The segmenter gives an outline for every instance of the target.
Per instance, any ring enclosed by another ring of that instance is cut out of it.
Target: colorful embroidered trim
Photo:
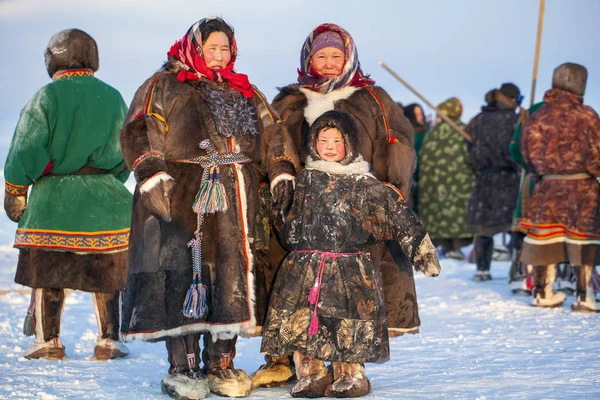
[[[156,75],[149,88],[145,104],[144,109],[135,116],[134,119],[137,119],[141,117],[154,117],[156,118],[165,124],[165,133],[168,133],[169,127],[165,118],[159,114],[151,112],[153,95],[154,93],[155,87],[157,83],[160,78],[169,72],[163,72]]]
[[[365,86],[364,89],[368,91],[374,99],[378,105],[382,113],[382,118],[386,131],[386,136],[389,144],[390,143],[391,144],[399,141],[396,137],[391,135],[391,133],[390,129],[383,105],[382,104],[378,97],[371,88]]]
[[[528,237],[538,240],[546,240],[561,237],[566,237],[575,240],[581,240],[600,239],[600,234],[595,234],[576,231],[567,227],[562,224],[537,224],[526,221],[521,221],[519,226],[526,229]]]
[[[5,192],[11,195],[16,196],[23,196],[27,195],[28,191],[28,186],[24,186],[16,185],[12,184],[7,181],[5,181]]]
[[[388,182],[382,182],[385,186],[389,188],[400,197],[400,200],[403,201],[405,200],[405,196],[402,193],[397,187],[392,184]]]
[[[91,252],[104,252],[127,249],[129,241],[130,228],[113,231],[87,232],[74,232],[50,230],[28,229],[17,229],[14,247],[18,247],[74,251]]]
[[[135,170],[140,163],[148,159],[152,158],[156,158],[164,161],[165,159],[163,155],[161,153],[157,152],[148,152],[143,154],[135,160],[132,166],[132,169]]]
[[[272,111],[262,95],[257,89],[253,88],[254,92],[259,99],[261,100],[273,122],[278,124],[282,122],[281,121]]]
[[[59,71],[53,75],[52,80],[56,81],[63,78],[76,77],[90,76],[94,76],[94,72],[88,69],[69,69],[71,70],[67,70]]]
[[[270,164],[273,164],[277,162],[283,161],[287,161],[291,163],[293,163],[291,158],[287,156],[283,155],[282,156],[278,156],[271,159]]]

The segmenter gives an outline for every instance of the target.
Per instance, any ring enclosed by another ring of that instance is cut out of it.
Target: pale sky
[[[465,106],[463,117],[465,123],[478,112],[486,92],[506,82],[517,83],[525,97],[524,104],[529,104],[539,6],[539,0],[421,0],[343,1],[309,0],[300,1],[272,0],[183,1],[99,0],[0,0],[0,52],[4,61],[0,65],[0,158],[2,164],[21,109],[37,90],[50,81],[45,69],[43,53],[52,35],[63,29],[76,28],[84,30],[96,39],[100,54],[100,68],[96,76],[118,89],[128,104],[141,83],[161,66],[171,45],[184,34],[193,23],[206,16],[219,15],[234,27],[239,48],[237,70],[245,74],[271,99],[277,94],[277,87],[296,82],[300,49],[307,34],[321,22],[334,22],[345,28],[355,39],[363,70],[398,101],[406,104],[419,100],[377,64],[381,59],[436,105],[453,96],[460,98]],[[594,45],[600,38],[600,0],[547,0],[537,88],[534,100],[539,101],[550,86],[552,70],[561,63],[568,61],[580,63],[588,68],[589,76],[585,103],[600,110],[600,56]]]

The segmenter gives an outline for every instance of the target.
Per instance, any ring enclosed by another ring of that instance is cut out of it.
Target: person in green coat
[[[474,234],[467,231],[465,218],[472,188],[475,182],[475,173],[470,164],[465,141],[459,132],[455,131],[447,122],[441,122],[434,127],[430,129],[424,139],[418,157],[419,171],[418,204],[419,215],[434,244],[442,247],[443,252],[448,258],[464,259],[464,254],[459,249],[471,243]],[[454,97],[447,100],[437,108],[459,125],[457,126],[464,127],[460,119],[463,110],[461,102]]]
[[[45,52],[46,68],[52,80],[35,94],[23,109],[12,140],[4,168],[5,190],[4,208],[8,217],[18,224],[14,246],[20,250],[15,282],[32,288],[31,302],[24,325],[24,334],[35,335],[35,341],[24,354],[27,359],[43,358],[60,359],[65,358],[65,348],[59,339],[61,319],[66,289],[92,292],[99,330],[94,353],[94,359],[109,359],[127,356],[128,350],[119,340],[120,307],[119,302],[120,291],[124,288],[127,271],[127,254],[132,202],[132,196],[124,185],[129,173],[119,147],[119,133],[128,109],[119,92],[94,76],[99,64],[96,41],[84,31],[69,29],[58,33],[52,37]]]
[[[510,245],[512,256],[511,268],[509,274],[510,284],[514,281],[520,281],[520,286],[512,289],[512,293],[526,296],[530,296],[533,286],[531,271],[527,270],[526,266],[519,261],[520,254],[524,238],[527,234],[520,225],[522,217],[522,210],[527,207],[528,201],[534,189],[535,181],[532,175],[527,172],[527,166],[523,158],[520,145],[523,124],[531,114],[535,113],[545,102],[540,102],[535,104],[527,111],[522,111],[518,124],[509,146],[509,154],[511,159],[520,165],[523,169],[521,183],[517,202],[513,217],[513,221],[511,229],[511,238]]]

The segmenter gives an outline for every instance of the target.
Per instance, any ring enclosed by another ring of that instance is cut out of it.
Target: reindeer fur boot
[[[285,355],[281,357],[272,357],[268,355],[265,355],[265,359],[266,363],[260,366],[258,370],[251,375],[252,385],[254,388],[261,387],[274,387],[281,386],[295,378],[295,375],[291,356]]]
[[[537,307],[545,307],[549,308],[560,307],[564,302],[566,298],[565,294],[561,292],[553,292],[552,287],[555,280],[556,272],[556,264],[551,264],[546,266],[534,266],[533,276],[534,282],[533,299],[531,305]]]
[[[365,374],[365,369],[363,364],[349,363],[333,363],[335,381],[326,389],[326,397],[345,398],[360,397],[364,396],[370,392],[371,386],[369,381]]]
[[[296,350],[293,357],[298,381],[292,389],[291,394],[293,397],[306,398],[314,398],[323,397],[327,388],[333,381],[333,377],[329,369],[325,366],[323,361],[306,356]]]

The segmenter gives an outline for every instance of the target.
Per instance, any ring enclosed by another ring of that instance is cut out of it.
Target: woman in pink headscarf
[[[371,164],[371,173],[379,180],[386,184],[399,201],[403,201],[410,189],[416,156],[413,145],[413,129],[400,108],[381,87],[375,86],[375,82],[362,72],[356,47],[350,34],[338,25],[328,23],[317,26],[308,36],[301,49],[298,82],[282,88],[272,104],[279,114],[296,147],[302,164],[306,161],[307,155],[305,148],[308,131],[315,120],[325,112],[331,110],[345,111],[356,120],[361,141],[358,152],[364,160]],[[396,244],[391,242],[370,248],[370,253],[379,273],[383,275],[386,311],[390,337],[408,333],[417,333],[420,323],[412,267],[409,261]],[[252,376],[254,386],[271,386],[284,382],[293,375],[287,357],[275,359],[267,356],[267,363]],[[278,244],[276,240],[272,240],[268,258],[272,277],[277,267],[285,255],[285,251]],[[270,285],[272,281],[265,279],[266,285]]]

